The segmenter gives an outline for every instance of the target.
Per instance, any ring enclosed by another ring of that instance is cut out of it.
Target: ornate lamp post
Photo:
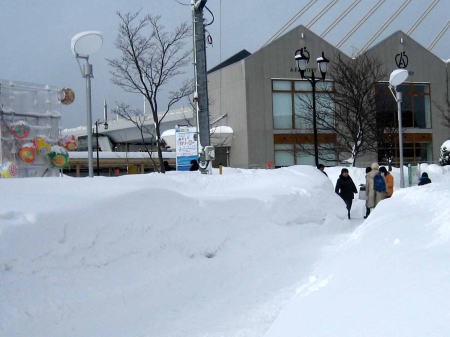
[[[310,55],[305,46],[295,51],[295,59],[302,79],[306,79],[311,83],[312,89],[313,115],[313,122],[314,144],[315,165],[317,167],[319,163],[318,154],[318,141],[316,103],[316,83],[320,81],[320,80],[324,81],[326,76],[327,68],[329,60],[325,58],[323,51],[322,56],[317,58],[316,60],[318,68],[321,74],[321,78],[316,78],[314,71],[314,69],[311,69],[311,76],[305,76],[305,72],[309,63]]]

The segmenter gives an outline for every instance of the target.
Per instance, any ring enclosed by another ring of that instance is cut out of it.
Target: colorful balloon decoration
[[[51,147],[51,150],[48,155],[49,158],[52,166],[56,168],[63,168],[67,166],[69,161],[69,156],[66,149],[60,146],[56,145]]]
[[[74,91],[72,89],[68,88],[62,88],[58,93],[58,98],[61,103],[65,105],[69,105],[70,104],[74,101],[75,97]]]
[[[34,138],[33,142],[37,153],[41,155],[46,155],[50,152],[51,148],[51,144],[49,144],[47,137],[43,136],[38,136]]]
[[[69,151],[73,151],[77,149],[78,147],[78,143],[77,138],[73,135],[67,135],[60,139],[58,143],[59,145],[64,147],[65,148]]]
[[[27,143],[22,145],[19,151],[19,155],[20,159],[27,163],[33,163],[36,157],[36,150],[33,143]]]
[[[12,123],[8,126],[12,134],[18,139],[22,139],[27,138],[30,132],[30,126],[24,121],[17,121]]]
[[[3,178],[13,178],[17,176],[18,174],[18,168],[15,162],[6,161],[0,168],[0,177]]]

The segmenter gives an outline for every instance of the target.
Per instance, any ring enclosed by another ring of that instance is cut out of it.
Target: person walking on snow
[[[423,172],[419,180],[418,186],[425,185],[431,183],[431,180],[426,172]]]
[[[323,164],[319,164],[317,167],[324,175],[328,177],[327,173],[324,171],[325,167]]]
[[[348,169],[343,168],[335,186],[335,191],[345,202],[348,213],[348,219],[350,219],[350,211],[352,206],[352,202],[354,198],[354,193],[358,192],[356,187],[352,179],[349,175]]]
[[[386,194],[385,198],[389,198],[393,195],[394,187],[394,180],[393,175],[389,172],[387,170],[383,165],[379,170],[382,174],[384,177],[386,185]]]
[[[386,192],[385,182],[379,171],[379,167],[378,163],[371,163],[371,170],[366,176],[366,191],[368,199],[367,200],[367,207],[371,209],[375,208],[378,203],[385,198]],[[377,185],[375,182],[376,179]]]
[[[367,190],[365,190],[366,196],[365,201],[366,213],[364,217],[365,220],[369,215],[370,213],[370,208],[368,206],[368,199]],[[371,171],[371,167],[366,167],[365,172],[365,177],[367,181],[367,174]]]

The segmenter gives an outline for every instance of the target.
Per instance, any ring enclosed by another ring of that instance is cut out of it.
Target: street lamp
[[[104,120],[103,122],[99,119],[96,120],[95,125],[96,143],[96,147],[97,175],[98,177],[100,174],[99,155],[99,138],[98,127],[99,123],[103,123],[104,130],[107,130],[109,125],[108,126],[107,115],[107,108],[106,99],[104,102]]]
[[[403,145],[402,122],[402,113],[401,111],[402,93],[396,89],[401,84],[407,79],[408,75],[408,71],[405,69],[395,69],[390,75],[389,82],[390,86],[389,87],[393,96],[397,103],[398,117],[398,125],[399,141],[400,177],[400,187],[403,188],[405,187],[403,167]]]
[[[88,165],[89,177],[93,177],[92,152],[92,134],[90,131],[92,124],[92,114],[91,91],[91,79],[93,76],[92,66],[89,62],[89,56],[99,50],[102,44],[103,38],[102,34],[97,31],[84,31],[86,32],[81,32],[72,37],[71,42],[71,49],[76,58],[78,64],[83,78],[86,78],[86,96],[87,118],[87,128],[86,126],[88,142]],[[86,60],[83,66],[80,63],[80,59]]]
[[[320,80],[324,81],[326,76],[327,68],[329,60],[325,58],[323,51],[322,56],[316,59],[317,65],[319,70],[321,74],[321,78],[316,78],[315,76],[314,69],[311,69],[311,76],[305,76],[305,72],[309,63],[310,55],[305,46],[295,51],[295,59],[302,79],[308,80],[312,84],[313,117],[314,148],[315,160],[316,168],[319,164],[318,153],[318,136],[317,129],[316,106],[316,83],[320,81]]]

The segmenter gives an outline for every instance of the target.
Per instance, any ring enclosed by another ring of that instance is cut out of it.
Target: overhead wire
[[[436,45],[439,41],[449,29],[450,27],[450,21],[449,19],[443,28],[434,39],[430,44],[428,47],[428,50],[432,50]]]
[[[276,39],[284,33],[293,23],[307,11],[310,10],[308,9],[318,1],[316,0],[311,0],[304,6],[292,17],[271,37],[270,36],[269,40],[264,43],[263,47],[267,45]]]
[[[406,34],[409,35],[411,35],[415,30],[423,21],[439,2],[441,0],[434,0],[416,21],[407,32]]]
[[[345,9],[344,12],[339,15],[325,30],[320,36],[323,38],[324,37],[338,24],[355,8],[357,7],[357,5],[363,0],[354,0],[352,4]]]
[[[413,0],[405,0],[395,12],[385,21],[381,27],[366,43],[359,51],[359,55],[365,52],[370,46],[385,30],[400,14],[411,2]]]
[[[333,0],[318,13],[306,26],[309,29],[313,25],[325,14],[337,3],[337,0]]]
[[[365,23],[370,16],[372,16],[385,1],[386,0],[378,0],[378,1],[366,14],[362,19],[358,21],[356,25],[341,39],[336,46],[336,48],[340,48],[356,31],[357,30]]]

